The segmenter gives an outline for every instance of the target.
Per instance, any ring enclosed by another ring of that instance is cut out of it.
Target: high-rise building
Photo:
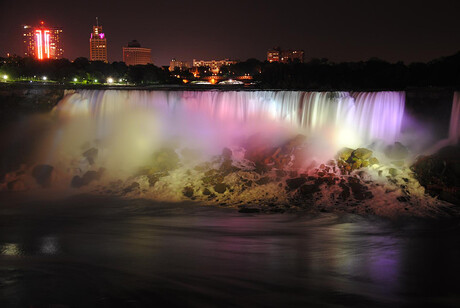
[[[64,53],[62,41],[62,28],[58,27],[47,27],[42,20],[38,26],[23,25],[23,34],[24,56],[33,57],[39,60],[48,59],[57,59],[62,58]]]
[[[99,26],[98,21],[96,17],[97,25],[93,27],[93,32],[91,33],[90,42],[90,61],[101,61],[108,62],[107,59],[107,42],[104,32],[103,34],[102,26]]]
[[[272,62],[278,62],[285,63],[296,62],[303,63],[304,61],[304,51],[302,50],[282,50],[281,48],[277,47],[278,48],[274,48],[267,51],[267,61],[271,63]]]
[[[144,65],[152,63],[151,56],[151,48],[143,48],[138,41],[134,40],[129,42],[127,46],[123,47],[123,60],[126,65]]]

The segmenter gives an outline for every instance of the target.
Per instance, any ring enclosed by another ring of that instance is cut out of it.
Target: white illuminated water
[[[227,133],[237,130],[241,132],[248,126],[264,126],[268,129],[274,125],[280,125],[289,127],[305,134],[323,134],[333,142],[339,145],[358,146],[377,140],[392,143],[398,139],[404,112],[405,96],[404,92],[314,92],[292,91],[141,91],[98,90],[94,91],[80,91],[68,94],[59,104],[56,109],[60,117],[86,116],[105,125],[117,125],[111,122],[114,116],[133,112],[140,112],[144,115],[152,115],[151,121],[167,121],[161,125],[170,129],[179,126],[185,130],[195,130],[197,125],[207,121],[210,130],[214,128]]]

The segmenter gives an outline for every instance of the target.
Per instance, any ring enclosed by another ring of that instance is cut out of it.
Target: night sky
[[[171,58],[186,60],[227,58],[243,60],[250,58],[265,59],[267,49],[277,45],[287,49],[304,49],[307,60],[313,57],[327,58],[333,61],[347,61],[366,60],[372,57],[378,57],[392,62],[400,60],[407,62],[426,61],[439,57],[450,55],[460,50],[460,1],[430,1],[429,5],[419,1],[340,1],[269,1],[265,0],[195,1],[154,0],[144,1],[122,0],[102,1],[68,1],[58,0],[36,1],[0,0],[0,55],[5,56],[7,52],[21,54],[21,24],[36,24],[43,19],[48,25],[61,26],[64,32],[64,56],[72,60],[80,56],[89,57],[89,37],[97,15],[108,40],[108,51],[109,61],[122,61],[122,46],[135,38],[145,47],[152,48],[152,57],[155,65],[168,65]]]

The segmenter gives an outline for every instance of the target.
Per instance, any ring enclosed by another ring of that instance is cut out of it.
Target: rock
[[[221,154],[224,160],[231,160],[232,155],[232,151],[228,148],[225,147],[222,151],[222,154]]]
[[[415,176],[430,195],[437,196],[441,199],[454,204],[460,204],[460,145],[455,146],[448,146],[441,149],[436,153],[430,156],[419,157],[415,163],[411,166],[411,170],[415,173]]]
[[[79,188],[84,185],[82,183],[82,178],[79,176],[77,175],[72,178],[70,186],[74,188]]]
[[[221,194],[225,192],[227,188],[226,184],[224,183],[219,183],[215,185],[214,186],[214,191]]]
[[[261,185],[265,185],[269,183],[270,182],[270,178],[267,176],[260,178],[259,180],[255,181],[256,184]]]
[[[99,180],[104,171],[102,168],[98,170],[100,171],[87,171],[83,176],[83,177],[78,176],[78,175],[73,177],[71,181],[71,187],[78,188],[87,185],[96,180]]]
[[[346,185],[344,180],[342,180],[339,184],[339,185],[342,189],[342,191],[337,198],[343,201],[347,200],[351,195],[350,188],[350,187]]]
[[[394,177],[399,174],[399,171],[395,168],[389,168],[389,169],[388,171],[391,176]]]
[[[312,194],[320,191],[319,186],[315,184],[305,184],[299,188],[298,192],[301,197],[304,197],[311,198]]]
[[[374,165],[379,164],[379,160],[378,159],[374,157],[370,157],[368,161],[370,166]]]
[[[207,188],[205,188],[202,193],[204,194],[202,195],[211,195],[211,191]]]
[[[163,148],[153,153],[151,161],[151,169],[150,173],[169,171],[173,170],[178,168],[179,161],[179,157],[175,151],[171,148]]]
[[[189,186],[188,186],[184,187],[184,188],[182,192],[185,197],[192,198],[194,194],[194,190],[193,187]]]
[[[83,153],[83,155],[88,161],[90,165],[92,165],[94,164],[96,159],[97,159],[98,153],[98,149],[93,147]]]
[[[82,180],[83,185],[87,185],[93,181],[94,181],[99,179],[101,175],[99,172],[93,171],[88,171],[83,175]]]
[[[49,165],[44,164],[42,165],[38,165],[33,168],[32,173],[33,178],[36,180],[37,184],[38,184],[43,187],[49,187],[51,184],[51,176],[54,168],[53,167]]]
[[[385,148],[384,153],[388,158],[396,160],[402,160],[408,157],[409,153],[408,148],[403,145],[399,142],[395,142],[394,145],[390,145]]]
[[[131,184],[123,189],[123,193],[125,193],[126,194],[140,189],[140,184],[137,182],[132,182]]]
[[[337,154],[337,158],[341,160],[346,161],[350,158],[351,155],[354,150],[350,148],[344,147],[346,148],[341,149]]]
[[[294,190],[298,188],[302,185],[306,183],[307,179],[302,177],[297,177],[299,178],[288,179],[286,180],[286,184],[290,190]]]
[[[372,151],[365,148],[358,148],[352,152],[351,156],[355,157],[361,160],[365,160],[369,159],[372,155],[373,153]]]
[[[373,198],[373,196],[372,192],[368,190],[367,186],[364,185],[358,182],[349,182],[348,184],[351,189],[353,196],[356,200],[364,200]]]

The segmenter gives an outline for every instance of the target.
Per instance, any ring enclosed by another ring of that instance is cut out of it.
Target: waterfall
[[[199,119],[210,125],[226,126],[229,132],[233,129],[244,130],[244,126],[271,126],[278,125],[288,126],[304,134],[313,134],[327,131],[329,135],[331,131],[341,140],[341,145],[360,146],[378,139],[388,143],[396,141],[400,132],[405,100],[404,92],[313,92],[291,91],[159,91],[84,90],[70,93],[58,105],[55,112],[62,116],[85,115],[98,121],[100,125],[106,125],[115,114],[121,114],[135,110],[145,114],[154,113],[162,119],[169,121],[169,129],[174,129],[173,121],[181,121],[187,130],[195,130],[193,126],[202,124],[192,120],[188,127],[186,122],[192,119]]]
[[[460,92],[455,92],[454,94],[452,106],[451,116],[449,130],[449,143],[454,145],[458,143],[460,138]]]

